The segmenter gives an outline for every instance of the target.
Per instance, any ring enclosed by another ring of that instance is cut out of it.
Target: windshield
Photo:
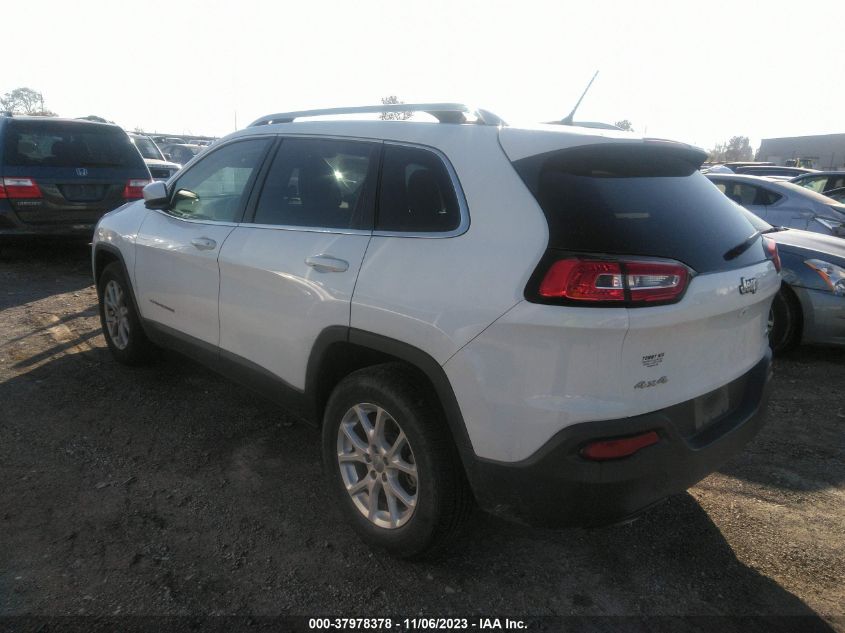
[[[141,158],[135,150],[125,132],[116,126],[64,121],[19,121],[10,122],[4,144],[4,159],[7,164],[17,166],[73,167],[135,167],[142,163]]]
[[[136,136],[130,137],[144,159],[163,160],[164,159],[158,148],[152,140],[147,137]]]

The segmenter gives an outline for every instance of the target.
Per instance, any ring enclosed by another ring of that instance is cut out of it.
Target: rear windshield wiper
[[[755,231],[752,235],[745,239],[744,241],[728,250],[723,256],[726,261],[732,260],[740,255],[748,249],[757,239],[763,232],[759,231]]]

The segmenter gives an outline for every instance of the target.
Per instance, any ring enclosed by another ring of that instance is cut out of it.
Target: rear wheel
[[[775,354],[781,354],[794,348],[800,340],[801,328],[801,307],[793,291],[787,285],[782,285],[780,291],[775,295],[769,315],[769,334],[770,346]]]
[[[122,266],[116,261],[105,267],[98,281],[99,308],[102,328],[108,346],[114,358],[125,365],[135,365],[143,363],[149,359],[154,348],[144,333],[132,296],[131,290],[123,272]]]
[[[437,551],[454,539],[471,510],[472,499],[453,440],[434,396],[420,386],[420,380],[402,365],[392,363],[353,372],[336,387],[327,405],[323,428],[323,448],[324,466],[330,486],[346,516],[362,540],[397,557],[412,558]]]

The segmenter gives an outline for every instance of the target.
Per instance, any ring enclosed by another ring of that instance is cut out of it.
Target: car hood
[[[144,160],[146,165],[149,167],[154,167],[174,169],[178,170],[181,169],[181,165],[179,164],[168,161],[156,159],[149,159],[145,158]]]
[[[794,229],[787,229],[766,235],[776,241],[780,250],[787,251],[808,251],[837,259],[845,263],[845,239],[818,233]]]

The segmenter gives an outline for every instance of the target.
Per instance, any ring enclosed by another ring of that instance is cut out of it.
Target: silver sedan
[[[725,195],[751,212],[772,225],[805,230],[845,238],[845,205],[833,199],[803,187],[787,182],[771,180],[763,177],[735,174],[712,173],[706,175]]]

